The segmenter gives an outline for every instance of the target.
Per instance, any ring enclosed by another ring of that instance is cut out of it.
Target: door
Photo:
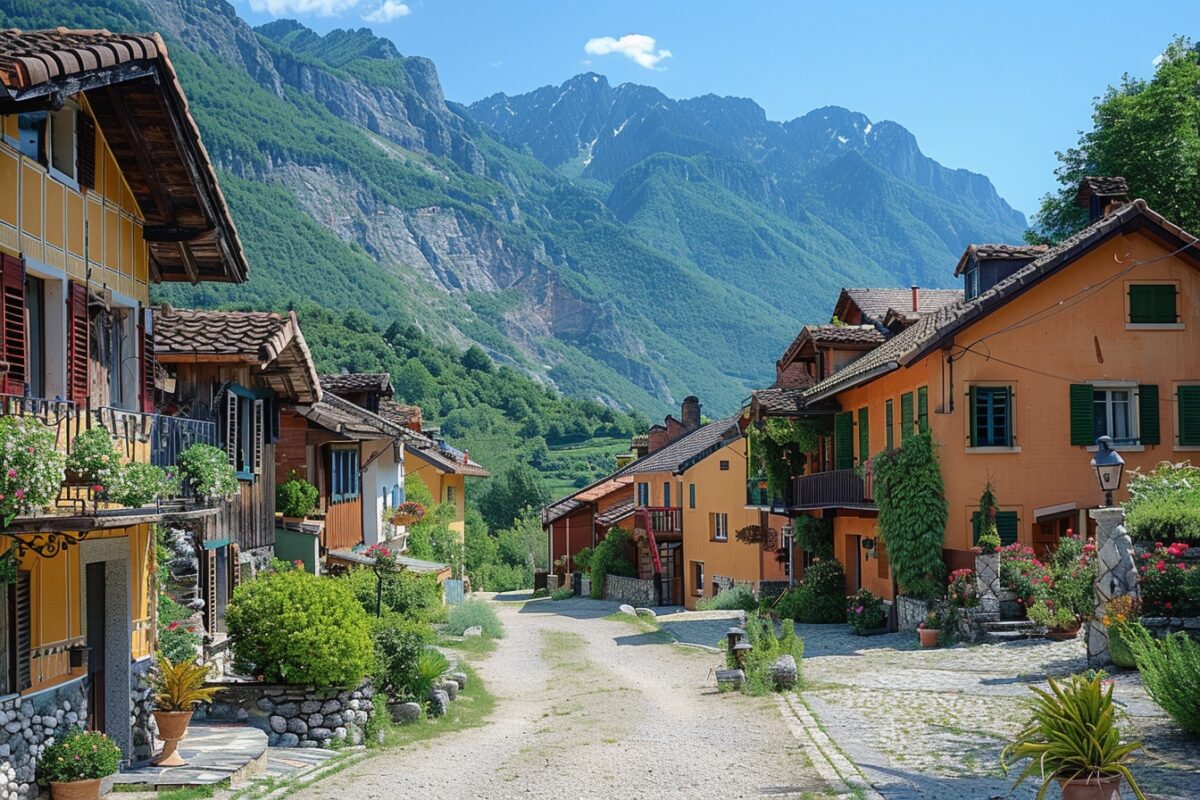
[[[861,545],[861,535],[849,535],[847,539],[847,550],[846,555],[847,565],[847,594],[851,595],[857,592],[861,587],[862,552]]]
[[[1074,512],[1048,519],[1043,519],[1034,523],[1033,544],[1036,553],[1039,558],[1044,558],[1057,548],[1059,539],[1070,531],[1075,517]]]
[[[86,643],[89,648],[88,659],[88,729],[102,732],[105,728],[105,684],[104,673],[106,650],[105,611],[106,587],[105,562],[94,562],[86,565],[86,616],[87,628]]]
[[[659,543],[659,552],[662,569],[662,602],[666,605],[683,605],[683,569],[682,548],[679,542]]]

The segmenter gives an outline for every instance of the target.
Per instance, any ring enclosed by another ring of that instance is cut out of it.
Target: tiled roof
[[[434,440],[426,435],[427,444],[413,445],[408,449],[415,455],[443,472],[473,477],[489,477],[490,473],[486,468],[473,460],[464,452],[452,447],[441,440]]]
[[[389,400],[381,400],[378,405],[378,414],[388,420],[404,427],[410,427],[415,424],[419,426],[421,419],[421,410],[420,406],[402,404]]]
[[[751,398],[752,413],[756,416],[789,416],[798,414],[803,406],[803,400],[806,389],[802,387],[792,388],[771,387],[766,389],[752,391]]]
[[[911,288],[847,288],[842,291],[857,305],[867,320],[881,324],[889,309],[894,308],[900,311],[912,311],[912,292]],[[963,300],[962,290],[946,289],[929,289],[918,287],[917,313],[925,314],[930,313],[942,307]]]
[[[87,94],[92,110],[143,213],[152,269],[157,279],[168,281],[219,281],[240,283],[247,279],[248,267],[237,232],[163,40],[156,34],[123,34],[100,30],[56,29],[35,31],[7,30],[0,32],[0,95],[11,114],[44,103],[46,97],[58,92]],[[135,137],[125,133],[126,128],[143,134]]]
[[[862,383],[876,375],[910,364],[953,333],[1015,297],[1025,289],[1072,260],[1088,248],[1112,234],[1148,225],[1158,228],[1165,237],[1179,243],[1179,247],[1197,242],[1196,237],[1163,218],[1139,199],[1120,208],[1048,250],[1039,257],[969,301],[960,301],[923,316],[907,329],[806,391],[805,402],[811,404],[833,393]],[[1200,255],[1193,252],[1193,260]]]
[[[655,472],[667,472],[678,474],[706,456],[726,445],[732,439],[741,435],[737,425],[738,414],[700,427],[668,445],[632,463],[616,473],[620,475],[631,475]]]
[[[995,243],[970,244],[956,265],[955,276],[961,275],[967,265],[972,259],[981,260],[1032,260],[1047,252],[1048,246],[1043,244],[1035,245],[1015,245]]]
[[[407,445],[414,447],[425,447],[434,444],[428,438],[358,406],[330,392],[326,392],[322,400],[309,406],[301,406],[297,408],[300,414],[320,426],[353,439],[366,440],[390,437],[404,440]]]
[[[385,372],[377,373],[344,373],[324,375],[319,378],[323,389],[340,395],[363,392],[377,392],[389,398],[393,392],[389,373]]]
[[[857,326],[847,325],[825,324],[827,325],[809,325],[804,328],[814,342],[825,344],[865,344],[870,345],[881,344],[886,338],[883,333],[873,326],[867,325]]]
[[[257,372],[277,393],[301,403],[308,403],[321,399],[321,390],[311,356],[294,311],[284,315],[268,312],[249,312],[178,309],[166,306],[154,309],[153,326],[156,356],[162,361],[187,362],[224,361],[231,357],[260,365],[262,369]]]
[[[1108,198],[1129,196],[1129,187],[1125,178],[1118,176],[1087,176],[1082,179],[1076,198],[1077,203],[1081,203],[1085,197],[1094,196]]]
[[[634,510],[636,504],[634,499],[628,499],[611,506],[598,513],[595,518],[597,523],[605,525],[611,525],[629,516]]]

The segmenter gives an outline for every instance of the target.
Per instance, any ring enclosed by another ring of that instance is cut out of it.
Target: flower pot
[[[1063,800],[1120,800],[1120,789],[1122,782],[1122,776],[1117,775],[1066,780],[1059,779]]]
[[[421,518],[412,514],[397,514],[391,518],[391,524],[398,526],[406,526],[415,524],[421,520]]]
[[[1133,654],[1121,633],[1120,628],[1116,626],[1108,627],[1110,656],[1114,665],[1121,668],[1128,669],[1136,669],[1136,663]]]
[[[186,737],[188,726],[193,715],[192,711],[156,711],[153,714],[159,731],[158,736],[164,743],[163,752],[152,762],[158,766],[181,766],[187,764],[178,753],[178,743]]]
[[[1059,629],[1050,629],[1045,633],[1046,638],[1056,641],[1063,641],[1075,639],[1082,625],[1077,621],[1072,627]]]
[[[934,648],[939,645],[940,637],[940,629],[934,629],[920,628],[918,632],[921,646],[925,648]]]
[[[50,782],[52,800],[97,800],[100,796],[102,778],[67,782]]]

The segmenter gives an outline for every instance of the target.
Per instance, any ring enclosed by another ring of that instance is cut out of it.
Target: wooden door
[[[1059,539],[1071,529],[1075,517],[1073,513],[1053,518],[1040,520],[1034,523],[1033,538],[1033,546],[1038,557],[1044,559],[1058,546]]]
[[[86,643],[89,648],[88,661],[88,715],[87,726],[89,730],[100,731],[105,730],[105,676],[106,646],[105,616],[106,586],[105,562],[95,562],[86,565],[86,612],[87,628]]]
[[[683,605],[683,571],[682,548],[678,543],[660,543],[659,548],[660,561],[662,566],[662,602],[667,605]]]
[[[847,537],[846,566],[847,594],[851,595],[857,592],[861,587],[862,552],[861,547],[861,535],[851,535]]]

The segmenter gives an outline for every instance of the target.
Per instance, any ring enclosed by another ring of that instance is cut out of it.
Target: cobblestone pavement
[[[804,676],[809,686],[799,697],[886,800],[957,800],[961,798],[1033,798],[1037,787],[1029,781],[1014,792],[1000,768],[999,750],[1026,721],[1030,685],[1044,686],[1046,677],[1064,676],[1087,669],[1083,638],[1061,643],[1035,641],[921,650],[914,634],[892,634],[866,638],[853,636],[843,625],[796,625],[805,642]],[[1139,757],[1133,769],[1144,791],[1153,798],[1200,798],[1200,744],[1181,735],[1143,691],[1135,673],[1115,673],[1115,697],[1129,716],[1122,730],[1148,744],[1148,754]]]

